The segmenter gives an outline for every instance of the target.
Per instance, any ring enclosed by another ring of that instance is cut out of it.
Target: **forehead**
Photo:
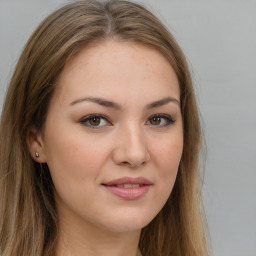
[[[153,48],[139,43],[129,42],[106,41],[101,43],[85,47],[74,56],[69,59],[59,77],[57,81],[57,94],[68,95],[71,97],[77,97],[80,93],[91,94],[97,93],[97,96],[107,97],[113,95],[113,92],[133,96],[138,96],[139,92],[144,91],[144,96],[155,94],[160,94],[171,93],[175,95],[179,98],[179,86],[177,77],[173,69],[167,60],[160,52]]]

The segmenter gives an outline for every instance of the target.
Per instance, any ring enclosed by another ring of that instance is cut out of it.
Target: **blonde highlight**
[[[176,181],[170,197],[164,207],[151,223],[142,230],[139,247],[143,255],[148,256],[205,256],[210,254],[208,246],[203,214],[201,193],[199,165],[199,158],[202,144],[200,122],[196,101],[189,69],[184,54],[171,34],[153,14],[139,4],[123,0],[111,0],[105,2],[91,0],[80,1],[66,5],[53,13],[42,22],[29,39],[17,64],[7,92],[1,118],[0,131],[0,245],[0,255],[5,256],[17,255],[26,256],[30,255],[47,256],[54,255],[55,243],[58,232],[58,221],[53,194],[53,186],[47,165],[41,165],[33,161],[28,150],[26,140],[29,127],[34,126],[43,131],[49,103],[56,88],[55,82],[69,58],[79,52],[83,47],[108,40],[133,41],[155,48],[165,56],[176,73],[179,81],[181,96],[181,108],[184,130],[184,149]]]

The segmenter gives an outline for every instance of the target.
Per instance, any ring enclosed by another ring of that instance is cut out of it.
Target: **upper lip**
[[[144,177],[134,177],[136,178],[130,177],[122,177],[120,178],[119,178],[103,183],[103,185],[111,186],[115,185],[130,184],[135,184],[148,185],[152,185],[152,182],[151,182],[147,179]]]

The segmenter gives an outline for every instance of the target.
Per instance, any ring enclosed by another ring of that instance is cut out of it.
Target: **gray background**
[[[256,0],[218,0],[212,1],[196,0],[192,1],[180,0],[152,0],[143,2],[157,14],[170,29],[182,47],[189,61],[199,102],[208,149],[208,153],[205,171],[204,194],[204,199],[212,242],[214,256],[256,256],[256,250],[256,156],[256,62]],[[22,48],[30,34],[43,18],[57,7],[68,1],[60,0],[0,0],[0,101],[1,105],[7,85],[14,67]]]

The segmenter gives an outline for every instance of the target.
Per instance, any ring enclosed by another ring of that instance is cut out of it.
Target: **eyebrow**
[[[69,105],[74,105],[79,103],[88,101],[91,102],[96,103],[102,106],[108,107],[109,108],[113,108],[119,110],[123,109],[122,108],[120,104],[107,100],[102,98],[94,97],[84,97],[86,98],[81,98],[76,100],[70,103],[72,104]],[[172,102],[180,106],[180,102],[176,99],[171,97],[165,97],[165,98],[155,101],[146,105],[145,109],[150,109],[160,107],[165,105],[169,103],[170,102]]]
[[[150,109],[155,108],[168,104],[170,102],[172,102],[178,105],[179,106],[180,106],[180,102],[176,99],[171,97],[166,97],[164,98],[159,100],[151,103],[147,105],[146,104],[146,109]]]
[[[92,97],[87,97],[79,99],[78,99],[70,103],[72,104],[69,105],[74,105],[78,103],[89,101],[90,102],[96,103],[103,106],[116,109],[119,110],[123,109],[122,108],[120,104],[119,106],[119,104],[102,98]]]

